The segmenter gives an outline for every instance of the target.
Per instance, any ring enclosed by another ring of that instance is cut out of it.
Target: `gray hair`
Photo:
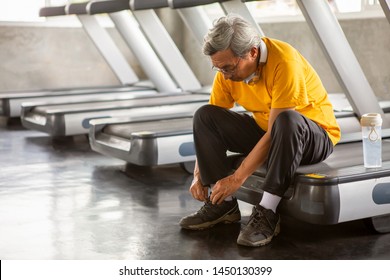
[[[235,56],[242,57],[253,47],[259,45],[261,38],[255,28],[240,16],[235,14],[229,14],[216,20],[215,20],[212,27],[204,38],[203,51],[204,54],[210,56],[216,53],[216,52],[226,50],[230,48]]]

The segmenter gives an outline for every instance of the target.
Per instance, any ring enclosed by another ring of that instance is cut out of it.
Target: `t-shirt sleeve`
[[[225,108],[232,108],[234,104],[234,100],[231,95],[231,88],[229,87],[228,82],[224,80],[221,73],[217,73],[215,76],[214,81],[212,87],[211,94],[209,102],[210,104],[218,106]]]

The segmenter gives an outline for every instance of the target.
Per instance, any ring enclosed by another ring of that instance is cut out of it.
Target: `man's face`
[[[214,70],[221,72],[223,74],[225,79],[229,79],[236,82],[242,81],[256,70],[257,65],[256,64],[257,49],[255,48],[243,57],[234,56],[233,52],[229,49],[222,51],[220,51],[211,56],[211,60]]]

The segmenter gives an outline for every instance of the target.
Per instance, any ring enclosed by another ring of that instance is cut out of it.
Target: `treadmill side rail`
[[[320,163],[298,167],[297,173],[292,184],[281,201],[279,209],[282,213],[302,221],[314,224],[335,224],[355,220],[376,217],[390,214],[390,143],[386,137],[382,143],[382,156],[383,160],[381,168],[364,168],[363,161],[361,142],[352,142],[337,145],[332,155],[327,159]],[[251,176],[237,192],[237,198],[254,205],[259,202],[263,192],[262,187],[267,169],[262,166]],[[240,164],[241,157],[234,163],[236,167]],[[383,130],[387,138],[388,129]]]
[[[296,218],[296,219],[313,224],[322,224],[324,225],[337,224],[339,220],[340,206],[340,198],[338,185],[336,184],[323,186],[309,185],[311,186],[298,184],[291,188],[287,191],[279,206],[279,211],[284,215]],[[254,175],[249,177],[242,187],[237,191],[236,196],[238,199],[254,205],[260,202],[263,191],[261,188],[263,178]]]
[[[91,122],[89,137],[92,150],[96,151],[100,153],[118,158],[130,163],[142,166],[151,166],[191,161],[195,161],[195,155],[192,132],[192,117],[183,117],[171,120],[176,122],[173,127],[166,124],[170,124],[170,119],[162,120],[155,124],[156,120],[143,120],[126,123],[117,128],[114,136],[103,120],[101,121],[96,120]],[[122,131],[124,126],[125,127],[124,134]],[[108,133],[104,130],[108,128]]]
[[[311,184],[307,184],[298,180],[294,187],[289,189],[286,195],[281,202],[279,209],[282,214],[293,217],[299,220],[313,224],[330,225],[350,221],[385,215],[390,214],[390,176],[384,178],[379,178],[338,184],[336,179],[325,184],[319,179],[317,184],[313,180]],[[237,198],[246,202],[253,204],[258,204],[263,193],[261,186],[263,178],[256,176],[251,176],[236,193]]]
[[[195,161],[196,158],[195,153],[192,130],[191,133],[187,134],[173,136],[167,137],[159,137],[157,140],[157,147],[164,147],[164,149],[158,149],[158,158],[157,165],[176,163],[180,162],[180,163],[192,161]]]
[[[341,206],[340,213],[339,222],[342,222],[371,217],[383,215],[390,213],[390,180],[390,177],[381,178],[363,181],[358,181],[339,185],[340,193],[340,199],[342,207]],[[378,201],[378,194],[380,198]]]

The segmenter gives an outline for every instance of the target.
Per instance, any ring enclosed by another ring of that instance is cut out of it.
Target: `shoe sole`
[[[218,219],[213,221],[195,225],[181,225],[181,227],[185,229],[196,230],[202,230],[210,228],[217,224],[221,223],[228,224],[240,221],[241,217],[241,215],[239,212],[230,214],[232,212],[234,212],[238,210],[238,206],[235,206],[234,208],[223,216]]]
[[[237,244],[249,247],[260,247],[266,245],[272,241],[273,237],[277,236],[280,232],[280,219],[279,219],[275,228],[274,234],[267,238],[263,240],[256,242],[251,242],[247,240],[241,239],[239,235],[239,237],[237,240]]]

